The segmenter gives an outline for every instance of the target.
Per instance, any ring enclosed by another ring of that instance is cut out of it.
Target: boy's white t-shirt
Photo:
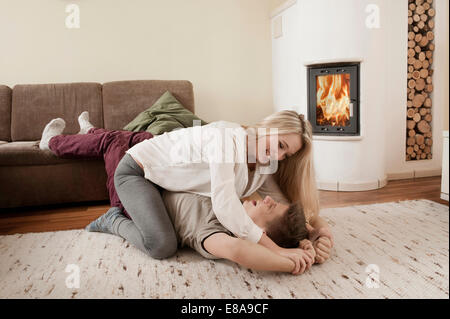
[[[248,181],[246,130],[238,124],[225,121],[220,121],[201,126],[197,126],[176,130],[159,135],[135,145],[127,151],[134,159],[141,163],[144,169],[145,178],[167,190],[177,192],[189,192],[211,197],[212,207],[220,223],[238,237],[257,243],[260,239],[263,232],[261,228],[256,225],[248,215],[240,202],[240,198],[253,194],[264,182],[269,175],[262,173],[257,162],[252,185],[246,189]]]

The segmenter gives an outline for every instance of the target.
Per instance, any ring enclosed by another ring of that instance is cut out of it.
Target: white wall
[[[177,79],[189,80],[193,83],[197,114],[207,121],[222,119],[249,124],[255,122],[272,113],[270,10],[270,0],[118,0],[114,1],[106,0],[0,0],[0,84],[47,83],[85,81],[104,82],[118,80],[151,79]],[[66,14],[65,6],[71,3],[79,4],[81,29],[66,29],[65,24]]]
[[[272,40],[272,70],[273,92],[274,106],[276,111],[284,109],[290,109],[298,111],[302,102],[302,98],[306,93],[306,88],[302,81],[306,75],[305,70],[302,65],[300,56],[302,41],[298,39],[300,27],[299,10],[299,5],[296,4],[276,17],[282,19],[282,36]]]

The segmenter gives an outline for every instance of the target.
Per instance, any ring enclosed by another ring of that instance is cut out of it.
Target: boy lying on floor
[[[235,237],[217,219],[212,208],[211,199],[197,194],[189,193],[163,191],[162,196],[175,228],[180,246],[188,246],[194,249],[206,258],[211,259],[225,258],[251,269],[263,271],[270,271],[293,272],[295,265],[292,260],[277,254],[261,245]],[[248,214],[257,225],[263,229],[272,240],[280,246],[286,248],[295,248],[302,257],[300,261],[301,267],[300,274],[311,267],[314,262],[315,252],[312,244],[308,239],[305,217],[301,208],[295,204],[287,205],[274,201],[269,195],[259,201],[250,200],[244,201],[243,205]]]
[[[295,274],[301,274],[315,263],[316,252],[312,244],[308,239],[308,232],[305,218],[302,208],[294,204],[286,204],[274,201],[269,195],[262,200],[244,200],[243,206],[250,217],[273,241],[281,247],[292,249],[298,257],[299,265],[295,264],[290,258],[282,256],[259,244],[244,240],[236,237],[219,222],[214,213],[210,197],[184,192],[173,192],[162,189],[162,197],[175,229],[179,247],[188,246],[200,253],[204,258],[215,259],[225,258],[251,269],[259,271],[272,271],[289,272]],[[114,222],[103,220],[101,222],[102,226],[94,225],[102,218],[96,220],[85,228],[85,230],[116,234],[118,227],[126,227],[130,220],[123,215],[120,207],[111,207],[107,214],[103,214],[103,218],[114,219]]]

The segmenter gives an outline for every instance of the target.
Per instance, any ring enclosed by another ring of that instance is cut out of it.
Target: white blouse
[[[263,230],[255,224],[246,212],[239,198],[250,196],[261,186],[269,175],[260,172],[259,166],[257,162],[253,179],[248,188],[247,144],[246,143],[247,131],[237,123],[218,121],[202,126],[197,126],[176,130],[159,135],[135,145],[127,151],[134,159],[141,163],[144,169],[145,178],[167,190],[189,192],[211,197],[213,210],[219,222],[236,236],[256,243],[260,240]]]

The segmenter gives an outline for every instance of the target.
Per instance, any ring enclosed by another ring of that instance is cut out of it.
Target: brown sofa
[[[86,83],[44,84],[16,85],[13,89],[0,84],[0,210],[6,208],[90,201],[107,200],[106,179],[103,160],[70,160],[58,158],[49,151],[41,151],[38,146],[44,126],[53,118],[60,117],[66,121],[65,134],[76,134],[79,130],[77,118],[83,110],[89,111],[91,121],[95,126],[110,129],[121,129],[138,114],[153,104],[167,89],[188,109],[194,113],[193,85],[187,81],[138,80],[136,81],[120,81],[104,83]]]

